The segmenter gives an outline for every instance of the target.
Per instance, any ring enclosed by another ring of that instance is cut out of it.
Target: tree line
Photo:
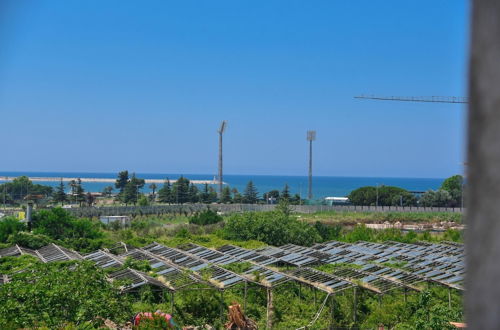
[[[354,205],[373,206],[412,206],[435,207],[462,207],[464,202],[463,189],[464,182],[463,177],[459,175],[455,175],[446,179],[442,184],[438,190],[429,190],[425,192],[419,197],[407,190],[402,188],[390,186],[367,186],[356,189],[351,192],[348,197],[350,202]]]

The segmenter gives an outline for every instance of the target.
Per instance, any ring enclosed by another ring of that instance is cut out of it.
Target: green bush
[[[4,329],[17,328],[28,328],[44,326],[51,328],[59,328],[70,322],[78,324],[89,322],[95,326],[100,325],[104,319],[108,318],[118,322],[123,322],[127,316],[131,315],[131,306],[126,296],[120,295],[120,291],[107,280],[104,272],[88,262],[65,262],[44,264],[37,263],[30,267],[30,271],[12,274],[12,281],[0,286],[0,328]]]
[[[39,234],[35,234],[27,232],[18,232],[9,237],[9,242],[13,245],[17,244],[23,247],[34,249],[38,249],[42,247],[47,245],[53,241],[47,236]]]
[[[6,243],[10,235],[12,235],[22,231],[26,230],[26,225],[15,218],[13,217],[6,217],[0,220],[0,242],[2,243]]]
[[[290,243],[300,245],[309,246],[317,242],[321,241],[321,237],[316,229],[307,223],[301,222],[294,217],[278,211],[279,212],[252,212],[232,215],[228,220],[224,228],[224,237],[228,239],[241,240],[256,240],[264,242],[268,244],[278,246]]]
[[[189,223],[199,225],[206,225],[218,223],[224,220],[223,219],[223,218],[214,211],[209,209],[208,209],[198,213],[197,213],[189,219]]]
[[[55,208],[50,210],[41,210],[33,215],[34,231],[36,233],[45,235],[54,239],[77,238],[88,238],[93,239],[102,237],[102,232],[100,231],[99,224],[95,223],[88,219],[74,217],[67,211],[61,208]]]
[[[349,195],[349,201],[354,205],[376,206],[377,202],[377,193],[378,195],[378,206],[399,206],[402,200],[403,206],[415,206],[417,202],[416,197],[408,191],[402,188],[390,186],[382,186],[378,187],[366,186],[353,190]]]
[[[340,225],[327,225],[319,221],[316,221],[315,225],[314,223],[314,228],[316,229],[318,233],[321,237],[322,241],[326,241],[335,240],[339,239],[342,233],[342,226]]]

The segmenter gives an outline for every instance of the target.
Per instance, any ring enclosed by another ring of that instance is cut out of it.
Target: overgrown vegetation
[[[279,245],[290,243],[305,245],[332,240],[349,242],[364,241],[384,242],[389,240],[412,243],[420,240],[435,241],[445,240],[462,241],[461,232],[452,230],[438,235],[428,233],[402,232],[396,229],[372,230],[361,224],[352,228],[307,221],[292,213],[286,201],[282,201],[276,211],[268,212],[235,214],[227,216],[221,221],[210,224],[213,220],[195,220],[203,225],[194,224],[191,217],[179,216],[136,217],[130,227],[104,226],[94,219],[78,219],[61,209],[36,212],[33,233],[28,232],[26,226],[13,218],[0,219],[0,242],[9,245],[14,243],[37,249],[50,241],[83,252],[112,246],[120,240],[134,246],[143,246],[154,241],[170,246],[176,246],[190,242],[210,247],[232,244],[254,249],[266,244]],[[170,295],[153,292],[148,287],[135,294],[120,294],[118,283],[103,282],[104,272],[87,263],[69,263],[42,265],[37,259],[30,256],[0,258],[0,274],[12,274],[13,281],[0,287],[0,314],[9,316],[0,321],[0,328],[45,326],[55,328],[72,325],[93,327],[99,325],[103,318],[109,318],[119,324],[137,312],[159,310],[170,312]],[[406,304],[400,291],[384,295],[381,306],[377,296],[365,290],[358,290],[357,323],[353,321],[353,292],[349,290],[335,296],[333,325],[340,327],[374,328],[380,324],[399,329],[446,329],[449,321],[462,321],[461,295],[452,291],[452,309],[447,306],[447,289],[432,285],[428,291],[409,295]],[[188,290],[176,293],[173,315],[178,324],[210,325],[223,327],[227,305],[235,300],[242,304],[244,285],[237,285],[225,291],[223,295],[202,285],[195,285]],[[275,303],[274,325],[278,329],[296,328],[306,324],[313,318],[326,294],[299,287],[298,283],[288,282],[274,291]],[[250,284],[247,294],[247,315],[256,320],[260,327],[265,327],[266,315],[266,291]],[[124,266],[140,270],[156,276],[147,262],[126,258]],[[312,328],[325,329],[331,324],[329,303]],[[251,268],[251,263],[239,262],[223,266],[232,272],[242,273]],[[333,271],[338,265],[322,265],[317,268],[327,273]],[[391,267],[403,267],[404,265],[389,261]],[[17,273],[28,268],[29,272]],[[357,267],[345,264],[341,267]]]
[[[189,219],[189,223],[199,225],[206,225],[215,224],[223,221],[223,218],[214,211],[210,209],[208,209],[201,212],[197,213]]]
[[[113,284],[106,280],[104,272],[96,268],[94,264],[89,262],[64,262],[45,264],[30,260],[29,271],[21,272],[12,272],[15,268],[10,269],[12,278],[11,282],[0,286],[0,315],[0,328],[5,329],[40,327],[58,328],[66,324],[87,325],[94,327],[103,323],[104,319],[109,318],[121,323],[131,315],[131,303],[126,295],[121,295],[117,287],[118,283]],[[6,267],[6,262],[2,259],[3,272]],[[7,262],[18,262],[9,258]],[[27,258],[21,259],[25,263]]]

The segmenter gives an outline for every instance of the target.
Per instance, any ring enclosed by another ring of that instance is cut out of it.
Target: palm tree
[[[157,187],[157,186],[154,182],[150,184],[149,187],[152,191],[152,201],[155,201],[156,197],[156,194],[155,194]]]

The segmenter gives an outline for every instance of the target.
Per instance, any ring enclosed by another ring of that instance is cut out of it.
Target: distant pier
[[[115,183],[117,179],[109,178],[87,178],[65,177],[29,177],[30,180],[34,182],[58,182],[62,179],[63,182],[77,181],[79,178],[82,182],[97,183]],[[190,183],[202,185],[203,184],[215,185],[219,183],[217,180],[190,180]],[[144,179],[146,183],[159,183],[161,184],[165,182],[165,179]],[[0,177],[0,183],[1,181],[5,182],[12,181],[17,177]],[[170,180],[171,184],[178,180]]]

